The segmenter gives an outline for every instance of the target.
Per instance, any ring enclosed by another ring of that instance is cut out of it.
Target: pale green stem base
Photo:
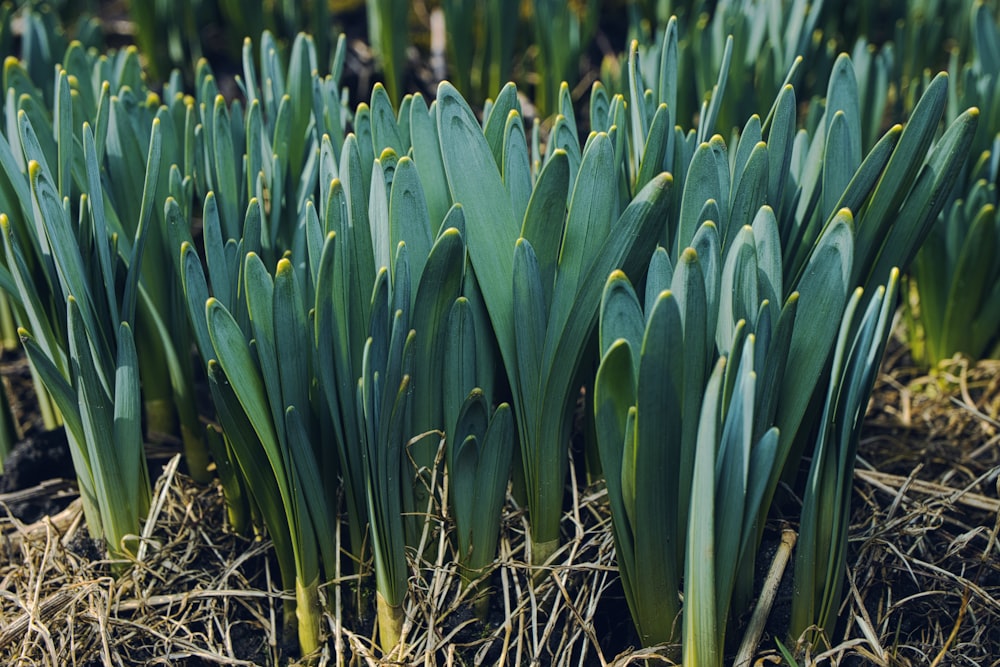
[[[540,582],[546,575],[549,570],[542,568],[558,549],[561,541],[557,539],[539,542],[532,539],[531,546],[531,564],[534,568],[532,579],[536,583]]]
[[[303,583],[297,577],[296,582],[296,608],[295,612],[298,623],[298,635],[300,647],[303,656],[307,656],[318,650],[321,644],[321,625],[322,611],[319,599],[318,588],[318,579],[308,583]]]
[[[376,594],[379,637],[379,643],[384,653],[388,654],[399,644],[404,620],[404,613],[402,605],[391,605],[380,593]]]
[[[205,484],[211,481],[213,477],[212,473],[209,469],[210,461],[207,445],[199,434],[193,431],[182,423],[181,430],[185,460],[187,464],[189,474],[196,482]]]

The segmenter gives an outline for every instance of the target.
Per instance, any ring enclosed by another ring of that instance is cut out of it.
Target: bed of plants
[[[984,2],[860,3],[836,12],[817,2],[554,3],[534,1],[513,12],[505,3],[279,3],[246,13],[228,2],[135,3],[123,17],[112,4],[0,7],[4,99],[0,143],[0,320],[8,401],[0,401],[5,519],[0,567],[0,655],[11,664],[736,664],[991,664],[1000,648],[988,630],[1000,613],[998,594],[998,351],[1000,326],[998,185],[1000,37],[997,9]],[[130,27],[142,49],[117,43],[116,20]],[[207,60],[206,24],[222,31]],[[32,480],[23,460],[50,460]]]

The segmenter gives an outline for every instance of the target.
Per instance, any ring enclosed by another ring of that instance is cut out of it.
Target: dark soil
[[[47,515],[53,515],[65,508],[76,494],[51,493],[55,481],[76,479],[65,435],[62,429],[54,431],[42,431],[19,442],[4,462],[4,473],[0,478],[0,496],[12,495],[16,499],[5,502],[4,507],[10,515],[24,523],[32,523]],[[39,486],[39,493],[17,494],[12,493],[27,490]]]

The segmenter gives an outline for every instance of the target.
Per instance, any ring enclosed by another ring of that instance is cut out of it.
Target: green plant
[[[957,51],[953,56],[951,69],[960,86],[957,93],[949,96],[948,115],[955,115],[962,104],[973,104],[982,109],[982,120],[971,146],[962,178],[951,192],[939,218],[914,263],[909,282],[909,307],[906,311],[908,339],[914,358],[930,369],[959,353],[973,360],[1000,354],[1000,293],[996,287],[1000,269],[995,252],[1000,238],[1000,218],[997,214],[998,156],[1000,152],[1000,106],[996,84],[1000,68],[1000,29],[986,5],[976,2],[972,8],[971,59],[959,68]]]
[[[722,256],[718,229],[712,221],[702,223],[690,246],[673,259],[662,247],[655,252],[646,279],[645,312],[625,276],[613,273],[605,287],[601,321],[602,360],[595,387],[598,439],[611,501],[619,559],[632,611],[644,644],[675,640],[681,576],[685,583],[684,643],[686,664],[721,664],[728,616],[749,601],[760,527],[769,505],[768,484],[781,473],[778,422],[779,396],[787,389],[806,392],[821,372],[829,337],[817,322],[840,317],[851,259],[850,214],[843,212],[821,237],[810,260],[809,277],[784,297],[778,231],[773,213],[765,206],[758,211],[751,227],[744,227]],[[813,354],[786,372],[786,361],[811,348]],[[664,613],[663,600],[673,601],[672,613]],[[673,471],[664,484],[660,470]]]
[[[474,585],[494,560],[499,536],[501,511],[509,478],[514,442],[514,421],[509,404],[503,403],[490,415],[481,392],[473,390],[463,407],[453,433],[454,442],[449,467],[452,478],[459,561],[465,586]],[[483,619],[488,609],[488,597],[482,595],[477,604],[477,611]]]
[[[906,129],[894,128],[862,159],[858,88],[850,60],[841,56],[831,74],[824,114],[808,130],[795,133],[794,90],[785,85],[764,122],[752,116],[730,148],[717,136],[709,138],[720,103],[710,98],[697,135],[675,134],[675,145],[692,147],[673,153],[672,169],[683,190],[646,276],[645,310],[623,276],[613,275],[605,289],[601,327],[602,361],[595,390],[598,438],[611,501],[620,562],[631,608],[644,643],[676,639],[677,592],[684,572],[683,644],[686,664],[721,664],[728,616],[744,607],[752,591],[753,561],[768,508],[782,474],[794,479],[811,433],[812,418],[830,386],[834,396],[844,387],[842,430],[819,439],[820,457],[832,449],[845,454],[823,474],[849,480],[860,409],[866,404],[874,366],[881,353],[894,286],[892,267],[910,262],[954,182],[976,129],[976,109],[960,114],[930,152],[947,96],[946,78],[938,77],[920,100]],[[865,360],[864,370],[829,366],[836,335],[827,322],[840,320],[850,290],[859,285],[875,295],[855,353]],[[658,122],[650,106],[632,104],[633,165],[671,157],[657,147]],[[632,100],[653,97],[667,109],[675,87],[661,69],[659,92],[646,91],[633,58],[629,71]],[[806,514],[803,519],[830,544],[841,544],[847,525]],[[835,553],[826,575],[816,580],[829,600],[838,598],[841,561]],[[668,40],[662,50],[669,67],[676,49]],[[662,600],[672,601],[675,614],[663,613]],[[884,300],[877,287],[885,281],[890,294]],[[702,525],[706,516],[716,516],[710,531]],[[725,93],[723,72],[714,96]],[[664,484],[661,470],[677,471]]]
[[[152,124],[141,215],[132,249],[121,248],[112,255],[110,225],[101,202],[96,141],[88,124],[82,130],[87,191],[81,198],[79,227],[73,224],[68,207],[60,203],[60,191],[69,192],[67,141],[61,143],[59,180],[53,177],[26,113],[19,113],[20,140],[27,159],[34,233],[14,230],[6,214],[0,214],[9,273],[4,279],[16,285],[19,304],[29,328],[19,331],[30,361],[44,382],[64,420],[90,533],[105,540],[113,557],[135,555],[141,518],[150,502],[150,484],[143,453],[138,360],[132,330],[139,294],[141,265],[159,166],[161,141],[159,121]],[[17,235],[25,234],[51,293],[44,302]],[[125,265],[123,295],[116,296],[116,277]],[[103,323],[120,319],[120,326],[110,331]],[[67,90],[65,70],[59,78],[61,90]],[[58,316],[65,307],[65,320]]]
[[[142,215],[151,215],[150,232],[145,238],[148,245],[136,315],[138,328],[150,333],[136,340],[143,387],[143,405],[149,431],[176,433],[178,416],[190,473],[199,480],[208,480],[208,462],[191,391],[192,381],[185,376],[185,366],[177,352],[188,339],[185,330],[172,328],[171,306],[172,282],[161,278],[170,268],[164,255],[161,203],[170,187],[166,164],[182,162],[183,140],[178,138],[176,119],[184,103],[175,97],[167,108],[145,86],[136,50],[129,49],[113,54],[113,58],[85,51],[81,42],[71,42],[55,75],[55,101],[51,113],[46,109],[26,69],[11,59],[5,63],[8,123],[5,134],[8,148],[3,163],[5,180],[0,198],[22,240],[30,268],[38,265],[35,257],[47,251],[33,239],[41,236],[41,227],[29,225],[31,209],[24,190],[15,184],[26,177],[23,141],[16,119],[22,112],[31,126],[34,138],[58,182],[60,195],[74,200],[78,193],[101,192],[97,205],[107,218],[108,232],[122,240],[122,248],[129,249],[126,239],[136,237]],[[149,129],[157,119],[163,128],[157,180],[151,183],[150,202],[143,211],[145,170],[134,166],[144,164],[149,145]],[[92,184],[86,179],[80,127],[85,120],[93,126],[98,175]],[[53,291],[53,280],[36,281],[42,303],[64,298]],[[113,281],[102,288],[112,303]],[[58,336],[66,336],[64,329],[56,331]],[[108,311],[112,322],[117,315]]]
[[[997,245],[1000,238],[1000,218],[997,213],[996,179],[975,178],[966,200],[957,199],[935,227],[915,261],[910,297],[913,301],[908,312],[909,340],[914,357],[928,367],[933,368],[958,353],[971,359],[994,358],[1000,351],[997,347],[1000,334],[1000,296],[996,287],[1000,269],[997,259]],[[995,161],[981,161],[976,170],[995,169]],[[992,153],[984,153],[983,158],[989,159]]]
[[[6,116],[5,134],[16,138],[17,130],[16,111],[22,96],[27,95],[32,99],[23,103],[36,121],[43,116],[41,109],[52,108],[54,97],[52,72],[61,53],[79,54],[79,48],[100,46],[102,39],[96,21],[82,16],[75,28],[80,44],[68,52],[69,37],[58,19],[58,15],[45,5],[38,6],[26,5],[17,9],[5,2],[0,8],[0,51],[6,54],[16,53],[12,23],[19,19],[21,23],[20,61],[11,54],[4,62],[4,81]],[[8,293],[16,291],[11,284],[0,290],[0,330],[4,348],[11,349],[19,344],[17,336],[17,313],[8,300]],[[59,417],[33,367],[31,371],[45,428],[56,429],[60,424]],[[17,199],[20,193],[16,192],[0,177],[0,211],[5,211],[17,221]],[[17,142],[15,138],[12,160],[7,165],[17,164],[24,173],[25,165],[17,150]]]
[[[724,0],[720,2],[664,3],[673,8],[664,14],[663,2],[654,9],[636,10],[632,15],[630,36],[638,42],[638,67],[655,93],[660,82],[671,80],[674,89],[668,107],[681,127],[697,124],[727,136],[752,115],[770,108],[785,84],[792,84],[799,98],[808,98],[816,84],[806,72],[828,70],[832,55],[817,34],[823,3],[777,0],[749,3]],[[629,84],[629,68],[633,68],[631,46],[623,55],[621,64],[616,66],[613,60],[605,62],[603,81],[614,90],[624,91]],[[703,122],[709,100],[714,100],[713,123]],[[726,95],[713,94],[716,87],[725,89]]]
[[[50,2],[19,2],[16,10],[9,2],[5,2],[0,10],[0,46],[5,58],[15,53],[26,69],[30,78],[42,93],[46,108],[52,108],[55,95],[53,69],[73,41],[79,42],[85,49],[103,49],[104,41],[99,21],[85,12],[73,18],[72,22],[62,22],[60,15],[63,11],[56,11]],[[12,25],[15,20],[19,20],[20,48],[15,50]]]
[[[829,638],[839,614],[847,554],[847,539],[855,458],[865,412],[891,329],[895,309],[898,271],[893,271],[885,287],[877,290],[862,313],[859,309],[863,290],[857,289],[847,305],[835,347],[828,388],[803,500],[800,534],[795,558],[793,603],[790,636],[796,638],[812,627],[819,627]]]
[[[579,388],[572,382],[596,318],[600,287],[589,279],[623,265],[635,270],[644,245],[647,251],[658,235],[670,183],[669,175],[657,176],[622,210],[618,189],[615,142],[625,140],[620,132],[594,134],[581,155],[574,137],[565,150],[554,142],[532,190],[521,187],[530,181],[527,148],[511,85],[498,98],[483,129],[453,87],[443,83],[438,92],[437,109],[442,158],[453,198],[464,207],[471,262],[479,280],[513,394],[531,523],[531,562],[542,565],[558,547],[572,402]]]
[[[420,98],[406,98],[397,117],[382,86],[355,113],[355,132],[335,147],[329,133],[344,133],[342,114],[305,66],[310,43],[303,37],[301,53],[295,47],[287,78],[277,78],[273,49],[263,48],[267,86],[285,84],[289,91],[276,106],[276,90],[259,87],[249,47],[244,51],[248,99],[245,149],[236,148],[224,103],[215,95],[214,134],[204,148],[210,187],[205,196],[204,218],[207,277],[184,224],[172,224],[190,317],[209,368],[225,442],[250,493],[276,543],[285,583],[296,585],[300,644],[307,654],[318,644],[317,583],[336,578],[340,560],[329,544],[338,488],[319,480],[343,479],[350,537],[348,554],[360,570],[368,543],[374,556],[381,643],[387,652],[398,642],[408,573],[405,548],[429,496],[420,493],[424,472],[434,467],[435,435],[444,433],[441,360],[445,340],[439,333],[463,287],[465,263],[462,209],[451,206],[441,181],[425,194],[420,175],[439,149],[434,114]],[[237,158],[246,166],[246,188],[235,186]],[[184,217],[176,200],[168,205],[177,221]],[[289,152],[310,156],[298,166]],[[237,358],[230,357],[232,346],[247,349]],[[205,74],[203,88],[212,91],[212,80]],[[269,213],[259,204],[270,197]],[[242,225],[235,212],[245,207]],[[273,277],[265,266],[276,261]],[[412,142],[415,158],[405,156]],[[260,130],[272,122],[273,133]]]
[[[300,34],[285,70],[268,34],[262,37],[260,79],[249,42],[243,48],[247,109],[236,103],[228,110],[206,65],[199,67],[199,104],[187,107],[193,182],[167,201],[166,214],[173,259],[184,289],[186,307],[200,354],[206,365],[223,437],[212,437],[234,525],[244,530],[249,515],[259,517],[274,542],[283,583],[296,591],[295,603],[286,602],[286,629],[291,630],[297,617],[299,644],[306,655],[319,647],[320,637],[319,584],[339,576],[340,562],[332,538],[336,515],[336,489],[323,482],[343,474],[351,535],[349,550],[360,564],[365,525],[363,473],[353,380],[344,377],[349,389],[342,407],[325,371],[333,358],[327,349],[332,298],[329,288],[335,276],[333,231],[343,231],[341,246],[353,251],[341,208],[346,205],[340,181],[333,183],[337,169],[330,134],[343,136],[344,120],[335,78],[314,76],[315,52],[311,40]],[[193,192],[201,192],[206,264],[197,257],[189,227]],[[356,142],[349,140],[341,156],[345,183],[351,173],[361,182]],[[307,256],[310,264],[292,264],[283,254],[292,247]],[[355,277],[341,284],[355,289],[365,274],[362,266]],[[346,440],[341,406],[355,440]],[[337,428],[336,447],[319,446],[333,437]],[[307,312],[315,313],[316,339]],[[327,183],[315,197],[320,177]]]

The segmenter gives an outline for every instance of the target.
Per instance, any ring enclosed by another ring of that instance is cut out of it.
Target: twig
[[[735,667],[746,667],[750,665],[762,635],[784,572],[797,539],[797,534],[789,528],[783,528],[781,542],[774,557],[757,604],[755,608],[734,663]]]

